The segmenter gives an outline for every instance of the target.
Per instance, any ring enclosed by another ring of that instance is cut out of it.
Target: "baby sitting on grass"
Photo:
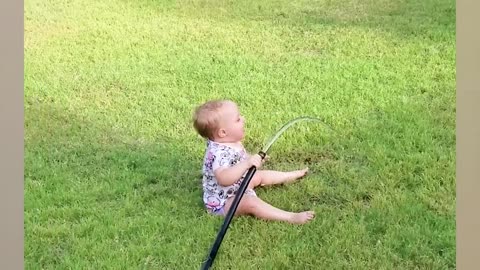
[[[245,120],[239,111],[238,107],[234,102],[227,100],[214,100],[205,103],[196,108],[193,118],[194,126],[197,132],[207,140],[207,144],[202,171],[203,175],[203,200],[208,213],[225,216],[233,201],[235,195],[246,173],[252,165],[259,169],[265,161],[258,154],[252,155],[247,154],[242,144]],[[308,168],[300,170],[285,172],[266,170],[257,170],[250,182],[236,210],[235,215],[252,215],[261,219],[283,221],[295,224],[303,224],[314,218],[314,211],[308,211],[296,213],[278,209],[258,198],[254,190],[254,187],[292,182],[306,175]]]

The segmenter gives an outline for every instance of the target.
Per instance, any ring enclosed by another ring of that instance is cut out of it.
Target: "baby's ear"
[[[226,136],[227,134],[226,135],[226,130],[221,128],[222,129],[218,129],[217,134],[219,138],[222,138]]]

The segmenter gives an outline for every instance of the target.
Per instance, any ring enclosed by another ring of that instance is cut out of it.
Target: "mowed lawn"
[[[310,174],[297,184],[257,189],[258,196],[276,206],[290,211],[315,210],[316,219],[303,227],[242,217],[233,220],[214,263],[214,269],[455,269],[455,0],[348,0],[252,1],[68,0],[26,0],[25,5],[25,269],[199,269],[224,219],[206,214],[201,201],[201,168],[205,142],[192,130],[191,115],[195,106],[211,98],[228,98],[236,101],[247,120],[246,148],[255,154],[282,124],[297,116],[321,117],[334,131],[312,122],[299,123],[286,132],[272,147],[265,168],[283,170],[310,167]]]

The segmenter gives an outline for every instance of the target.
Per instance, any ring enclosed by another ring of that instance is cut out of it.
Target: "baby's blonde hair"
[[[220,109],[228,100],[211,100],[197,107],[193,115],[193,125],[196,131],[203,137],[207,139],[214,139],[214,134],[218,128],[220,117],[221,119]]]

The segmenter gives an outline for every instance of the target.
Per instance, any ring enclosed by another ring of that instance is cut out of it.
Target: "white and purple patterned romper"
[[[203,174],[202,187],[203,185],[203,200],[208,212],[218,214],[223,214],[223,208],[227,199],[235,195],[245,175],[245,174],[237,181],[233,184],[229,186],[223,186],[218,183],[214,175],[215,170],[221,167],[230,167],[246,159],[247,155],[245,149],[238,150],[229,146],[217,143],[207,139],[207,147],[205,153],[203,168],[202,170]],[[250,194],[255,195],[254,190],[246,190],[244,194]]]

